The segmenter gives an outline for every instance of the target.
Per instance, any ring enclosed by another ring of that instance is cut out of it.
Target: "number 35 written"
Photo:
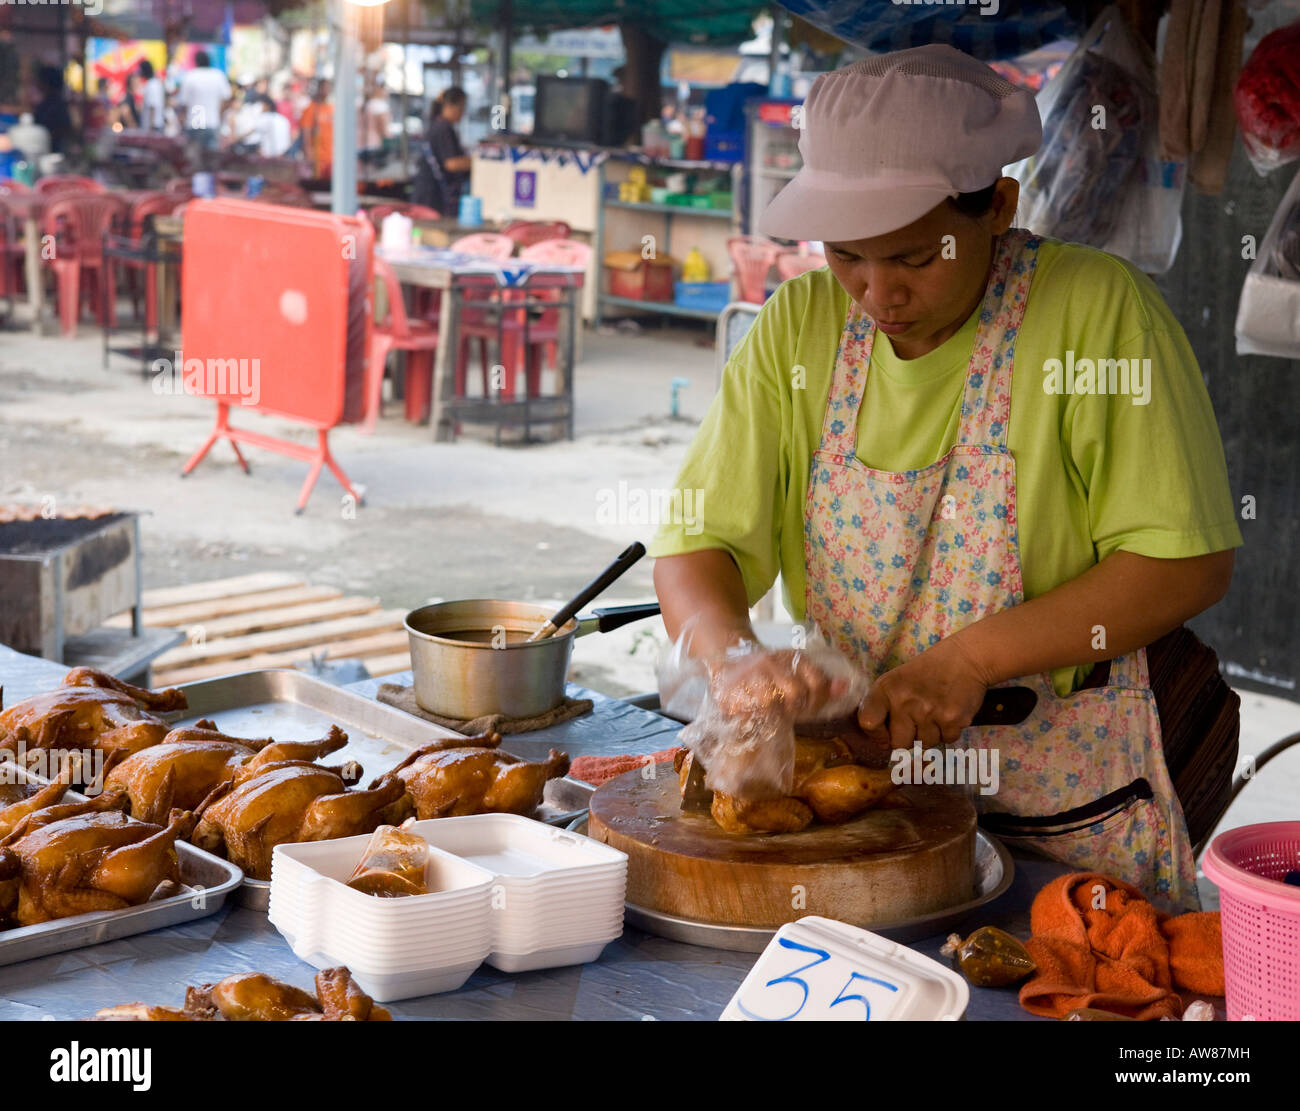
[[[800,976],[831,960],[831,954],[826,950],[802,944],[782,937],[777,939],[779,945],[784,949],[812,955],[814,959],[767,981],[755,993],[759,998],[750,1001],[761,1005],[761,1000],[779,993],[783,1000],[789,994],[777,985],[792,984],[797,986],[801,997],[796,1007],[787,1014],[766,1015],[753,1012],[738,1000],[736,1006],[746,1018],[759,1021],[787,1021],[797,1018],[807,1009],[813,1013],[823,1010],[827,1012],[842,1004],[857,1002],[863,1006],[863,1020],[871,1019],[871,1003],[865,995],[852,992],[853,988],[868,985],[875,985],[890,992],[897,992],[899,987],[884,980],[853,971],[833,999],[828,999],[839,976],[828,976],[834,966],[819,970],[808,977],[814,981],[812,986]]]

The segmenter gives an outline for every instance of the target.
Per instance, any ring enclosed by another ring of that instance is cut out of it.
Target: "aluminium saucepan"
[[[527,638],[552,616],[552,609],[528,602],[479,599],[436,603],[413,610],[406,616],[416,701],[424,710],[440,716],[468,720],[492,713],[521,718],[539,715],[561,705],[574,639],[591,632],[607,632],[628,623],[657,615],[660,611],[657,603],[602,608],[565,622],[554,635],[530,643]]]

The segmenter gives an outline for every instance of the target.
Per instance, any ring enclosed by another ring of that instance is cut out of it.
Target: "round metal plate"
[[[1001,896],[1009,888],[1014,877],[1014,866],[1009,852],[998,840],[981,830],[977,830],[975,854],[977,892],[975,898],[963,904],[904,921],[854,924],[903,944],[944,933],[978,908]],[[775,934],[775,929],[720,924],[679,917],[627,903],[625,921],[647,932],[676,941],[707,947],[746,952],[762,952]],[[584,815],[568,827],[571,831],[586,835],[587,819]]]

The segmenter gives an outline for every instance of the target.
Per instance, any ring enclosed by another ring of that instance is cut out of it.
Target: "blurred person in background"
[[[72,132],[72,122],[64,93],[64,82],[62,73],[57,67],[45,65],[38,68],[37,83],[40,97],[32,112],[33,122],[45,128],[50,133],[52,153],[63,153]]]
[[[273,158],[286,155],[291,145],[291,132],[289,120],[277,110],[270,96],[262,95],[254,99],[259,111],[254,130],[257,142],[257,152],[264,157]]]
[[[311,103],[302,111],[301,124],[303,149],[313,167],[313,175],[317,178],[326,178],[330,176],[333,149],[333,104],[330,98],[332,88],[329,80],[320,80],[313,89]]]
[[[162,80],[156,75],[153,65],[147,58],[140,62],[137,73],[143,85],[141,90],[142,100],[140,115],[140,125],[147,131],[160,132],[164,130],[166,115],[166,95]]]
[[[211,65],[209,53],[200,50],[195,53],[195,66],[182,77],[177,95],[179,113],[187,136],[197,143],[202,151],[212,151],[216,146],[224,108],[233,98],[232,88],[225,74]]]
[[[421,201],[443,214],[454,217],[458,211],[459,197],[469,185],[471,159],[465,152],[456,129],[465,111],[468,96],[463,88],[454,85],[447,88],[431,105],[427,134],[428,152],[422,174],[418,171],[416,188],[429,199]]]
[[[360,157],[363,162],[374,164],[382,162],[384,145],[391,126],[391,110],[381,77],[376,77],[369,85],[367,95],[361,109],[360,125],[358,129],[360,140]]]

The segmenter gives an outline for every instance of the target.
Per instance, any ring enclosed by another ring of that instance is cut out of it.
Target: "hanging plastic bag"
[[[1245,278],[1235,325],[1237,354],[1259,354],[1300,359],[1300,172],[1297,172],[1285,194]]]
[[[1038,152],[1006,171],[1021,183],[1020,224],[1037,233],[1100,248],[1127,258],[1145,272],[1162,273],[1171,266],[1181,239],[1180,214],[1186,164],[1161,159],[1155,59],[1145,44],[1133,34],[1117,9],[1110,5],[1099,15],[1055,77],[1039,93],[1037,101],[1043,124],[1043,142]]]
[[[1253,167],[1261,176],[1300,157],[1300,21],[1271,32],[1261,40],[1241,70],[1234,91],[1234,105],[1246,152]]]
[[[724,657],[707,665],[688,654],[692,629],[688,625],[661,661],[659,669],[661,704],[671,715],[692,718],[679,737],[706,769],[705,785],[710,789],[750,801],[789,795],[793,787],[795,721],[831,720],[854,712],[868,691],[868,680],[851,662],[822,640],[812,639],[803,648],[773,650],[749,641],[728,651]],[[817,690],[816,705],[797,691]]]

